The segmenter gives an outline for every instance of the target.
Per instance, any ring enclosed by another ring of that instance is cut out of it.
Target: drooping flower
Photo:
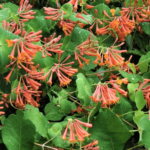
[[[74,52],[75,56],[75,60],[77,60],[79,64],[80,69],[81,68],[85,65],[80,61],[82,60],[87,64],[89,64],[90,59],[88,59],[84,58],[84,55],[90,56],[94,56],[97,57],[98,53],[98,49],[99,49],[98,45],[98,41],[94,40],[94,38],[90,37],[93,35],[91,34],[90,34],[87,40],[80,44],[81,45],[76,46],[76,50]],[[80,53],[77,53],[78,52]]]
[[[70,119],[68,123],[66,128],[62,137],[62,139],[66,139],[71,143],[75,143],[76,141],[83,142],[85,137],[89,137],[90,135],[87,131],[82,128],[81,125],[85,126],[86,127],[91,128],[92,126],[92,124],[83,122],[77,119],[73,120],[74,119]],[[66,138],[69,126],[70,126],[70,134],[69,138],[70,139]],[[77,138],[76,140],[75,136],[76,134]],[[74,132],[75,130],[75,134]]]
[[[0,111],[0,115],[2,115],[6,113],[4,111]],[[0,105],[4,104],[4,101],[0,101]],[[0,106],[0,110],[1,110],[5,107],[2,106]]]
[[[98,83],[98,84],[95,91],[92,96],[89,97],[93,100],[93,101],[97,103],[98,102],[102,102],[102,107],[107,107],[107,105],[109,106],[118,102],[120,98],[116,96],[116,90],[113,89],[108,87],[108,85],[104,83],[105,84],[101,83]]]
[[[30,10],[32,7],[33,6],[29,4],[29,0],[21,0],[20,3],[18,11],[19,15],[21,18],[26,18],[24,19],[20,19],[21,21],[25,21],[25,22],[29,20],[29,19],[33,19],[35,17],[31,15],[33,15],[37,13],[32,11],[34,10]]]
[[[45,16],[45,19],[60,20],[62,21],[63,19],[63,15],[67,13],[66,12],[60,9],[57,9],[49,7],[47,8],[48,7],[44,7],[42,8],[46,11],[44,13],[50,16]]]
[[[93,147],[98,144],[98,140],[93,140],[92,142],[86,145],[81,147],[82,148],[85,150],[99,150],[100,147],[99,146]]]
[[[57,64],[56,62],[53,67],[43,76],[37,79],[42,80],[44,80],[44,82],[49,75],[49,78],[47,82],[50,85],[52,85],[52,81],[53,73],[55,72],[59,80],[60,84],[60,86],[67,86],[71,81],[71,79],[65,75],[71,76],[70,77],[77,72],[78,72],[78,69],[74,69],[70,67],[72,66],[67,66],[73,64],[74,62],[65,63],[71,56],[69,55],[64,61],[60,63],[60,56]]]
[[[54,38],[56,34],[55,32],[53,35],[52,35],[48,38],[44,38],[44,42],[46,43],[42,46],[42,57],[45,58],[45,53],[48,54],[46,55],[51,57],[52,55],[52,54],[48,52],[53,52],[59,54],[57,55],[61,55],[63,52],[60,48],[61,45],[62,47],[62,43],[59,43],[58,45],[59,40],[60,42],[61,36],[61,35],[56,38]]]
[[[7,81],[5,82],[8,82],[10,81],[10,78],[14,69],[16,65],[15,64],[7,76],[3,78]]]
[[[74,22],[70,20],[66,20],[64,21],[62,20],[58,22],[58,26],[60,29],[61,27],[63,31],[65,34],[65,36],[69,35],[69,33],[70,35],[73,30],[75,26],[76,22]]]

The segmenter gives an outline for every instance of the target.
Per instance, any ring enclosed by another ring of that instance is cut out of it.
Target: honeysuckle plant
[[[2,0],[0,3],[0,132],[0,149],[7,150],[113,150],[127,150],[135,149],[139,147],[143,149],[150,149],[150,145],[149,141],[150,135],[150,73],[149,69],[150,57],[150,0],[89,0],[44,0],[40,1],[30,0],[20,0],[16,1]]]

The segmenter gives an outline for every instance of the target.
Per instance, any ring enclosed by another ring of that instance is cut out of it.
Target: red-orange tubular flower
[[[126,97],[127,97],[127,93],[128,94],[125,90],[121,89],[121,86],[114,83],[110,81],[109,82],[116,91],[117,91],[122,95]]]
[[[61,36],[60,34],[57,38],[54,38],[56,34],[55,32],[53,35],[52,35],[48,38],[44,38],[44,42],[46,43],[42,46],[42,57],[45,58],[45,54],[47,54],[47,56],[52,56],[52,54],[48,52],[53,52],[59,54],[57,55],[61,55],[63,52],[60,48],[61,45],[62,47],[62,43],[59,43],[58,45],[59,40],[60,42]]]
[[[6,113],[4,111],[0,111],[0,115],[2,115]],[[0,101],[0,105],[4,104],[4,101]],[[0,106],[0,110],[1,110],[5,107],[2,106]]]
[[[83,60],[86,64],[90,64],[89,63],[90,60],[83,57],[84,55],[93,56],[97,57],[98,53],[99,45],[98,46],[98,41],[94,40],[94,36],[92,39],[91,35],[92,37],[92,34],[90,34],[87,40],[82,43],[76,47],[76,49],[74,53],[75,55],[75,60],[77,60],[79,64],[80,69],[81,68],[85,65],[80,61]],[[78,51],[79,53],[79,54],[77,53]]]
[[[110,48],[107,48],[107,50],[105,54],[104,52],[105,64],[109,66],[107,67],[121,66],[124,62],[124,58],[119,55],[119,54],[127,52],[127,50],[121,50],[113,49],[116,47],[112,48],[114,47]]]
[[[81,147],[82,148],[85,150],[100,150],[98,149],[101,147],[97,146],[96,147],[94,146],[98,144],[98,140],[95,141],[94,139],[92,142],[86,145]]]
[[[143,93],[145,99],[147,103],[147,107],[149,108],[149,121],[150,119],[150,85],[148,84],[150,81],[150,79],[144,79],[144,81],[142,84],[140,81],[139,86],[136,90],[136,91],[140,90],[144,92]]]
[[[29,4],[29,0],[21,0],[20,3],[20,5],[18,11],[20,17],[25,19],[20,19],[21,21],[25,21],[25,22],[29,20],[29,19],[33,19],[35,17],[31,15],[33,15],[37,13],[32,11],[34,10],[30,10],[32,7],[33,6]]]
[[[129,20],[129,18],[125,16],[120,16],[116,18],[115,16],[114,20],[109,23],[109,32],[112,36],[116,38],[117,35],[118,39],[120,42],[125,41],[125,37],[131,33],[135,27],[135,22],[133,20]]]
[[[107,105],[109,106],[118,102],[120,98],[118,97],[116,97],[116,90],[108,87],[109,86],[105,83],[98,83],[98,84],[95,91],[92,96],[89,97],[93,100],[93,101],[97,103],[98,101],[101,102],[102,102],[102,107],[107,107]]]
[[[37,42],[41,40],[39,39],[43,36],[42,35],[38,35],[42,32],[41,30],[37,32],[34,33],[32,30],[31,32],[27,34],[24,29],[23,31],[22,29],[22,32],[21,37],[23,38],[17,39],[12,40],[14,44],[14,46],[12,50],[12,51],[8,57],[10,58],[11,62],[10,64],[5,67],[8,67],[12,65],[16,62],[17,62],[17,66],[20,70],[21,69],[21,65],[27,72],[31,72],[26,70],[29,70],[24,68],[27,68],[25,67],[24,67],[23,63],[25,63],[27,65],[32,65],[35,63],[31,62],[31,61],[37,52],[38,50],[39,52],[42,48],[41,46],[33,44],[32,42]],[[17,53],[16,51],[17,49]]]
[[[69,55],[64,61],[60,63],[60,56],[57,64],[56,62],[53,67],[43,76],[38,78],[39,80],[43,80],[46,81],[46,79],[50,74],[50,76],[47,82],[50,85],[52,85],[52,81],[53,73],[55,72],[60,82],[60,86],[64,86],[68,85],[71,81],[71,79],[65,75],[71,76],[70,77],[77,72],[78,72],[78,69],[74,69],[70,67],[72,66],[67,66],[73,64],[74,62],[65,63],[71,56]]]
[[[64,21],[62,20],[58,22],[58,27],[61,28],[62,28],[62,29],[65,34],[65,36],[69,35],[69,33],[70,35],[73,30],[75,26],[76,22],[74,22],[70,20],[69,21],[68,19]]]
[[[30,10],[32,7],[33,6],[29,4],[29,0],[21,0],[20,3],[19,10],[18,8],[18,13],[20,17],[17,23],[14,19],[10,21],[12,21],[10,24],[11,28],[12,26],[11,30],[15,30],[16,33],[20,32],[19,29],[20,31],[23,26],[24,28],[24,22],[26,22],[30,19],[34,19],[35,17],[31,15],[33,15],[37,13],[32,11],[34,10]]]
[[[110,21],[102,20],[101,20],[98,18],[97,17],[98,10],[96,8],[95,10],[95,17],[93,17],[94,21],[94,22],[90,27],[89,29],[92,33],[92,30],[96,23],[96,31],[95,31],[97,35],[101,35],[106,34],[108,33],[108,29],[109,25],[104,26],[100,28],[98,27],[104,25],[104,22],[108,22],[107,23]],[[110,20],[112,18],[109,16],[108,15],[105,11],[103,12],[104,14],[105,15],[109,18],[106,20]]]
[[[60,20],[58,19],[63,20],[63,14],[65,14],[67,13],[60,9],[57,9],[49,7],[48,8],[44,7],[42,8],[46,11],[44,13],[50,16],[45,16],[45,19]]]
[[[122,7],[121,9],[123,10],[121,11],[120,12],[122,16],[127,18],[129,19],[131,15],[132,17],[132,21],[135,22],[135,21],[138,23],[149,21],[150,21],[150,18],[148,18],[149,14],[148,16],[149,12],[149,4],[146,8],[148,10],[145,10],[145,8],[144,4],[143,6],[139,6],[138,1],[139,0],[135,0],[133,4],[131,0],[131,3],[126,7]],[[136,21],[135,18],[134,17],[136,17]]]
[[[34,77],[33,77],[30,75],[26,76],[25,74],[24,76],[21,80],[21,77],[17,87],[11,91],[15,91],[16,95],[15,106],[18,108],[24,108],[26,104],[29,104],[35,107],[37,107],[40,105],[37,103],[40,99],[40,95],[42,92],[43,91],[38,91],[38,90],[41,85],[41,84],[36,81],[35,81]],[[21,84],[23,84],[23,85],[21,88]]]
[[[73,120],[71,119],[68,123],[63,135],[62,138],[63,139],[65,140],[66,139],[71,143],[75,143],[76,141],[83,142],[85,137],[89,137],[90,135],[87,131],[82,128],[81,125],[85,126],[86,127],[91,128],[92,126],[92,124],[83,122],[77,119]],[[68,140],[67,136],[66,138],[68,130],[69,126],[70,124],[70,135]],[[75,139],[75,135],[77,136],[77,139]],[[74,132],[75,129],[75,133]]]
[[[76,12],[78,8],[78,0],[70,0],[68,3],[72,5],[74,5],[73,10]],[[82,4],[85,4],[83,0],[80,0],[80,6],[82,6]]]

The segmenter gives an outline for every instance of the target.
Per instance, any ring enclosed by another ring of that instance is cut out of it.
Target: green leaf
[[[55,104],[59,103],[60,107],[60,111],[63,111],[63,113],[69,114],[71,110],[71,102],[67,100],[68,96],[66,91],[65,90],[61,90],[58,94],[56,93],[58,96],[59,97],[55,99]]]
[[[148,116],[143,116],[140,120],[140,124],[143,130],[142,137],[144,143],[146,148],[150,148],[150,141],[149,143],[150,135],[150,119],[149,121]]]
[[[17,14],[19,6],[17,6],[17,5],[10,2],[6,3],[3,5],[3,8],[9,8],[13,13]]]
[[[133,120],[132,122],[133,118],[133,114],[132,113],[128,113],[132,111],[132,109],[131,105],[128,101],[128,99],[124,97],[120,97],[119,103],[116,104],[112,109],[113,112],[120,116],[121,119],[126,120],[122,122],[131,130],[133,129],[133,127],[125,122],[126,121],[132,124]],[[124,116],[121,116],[122,115]]]
[[[112,36],[108,35],[99,36],[101,35],[97,36],[97,40],[99,41],[99,45],[103,48],[104,47],[108,48],[106,47],[111,47],[113,44],[115,40]]]
[[[129,92],[129,96],[132,101],[134,102],[135,100],[135,92],[138,87],[139,87],[139,83],[129,83],[127,87]]]
[[[142,29],[146,34],[150,36],[150,29],[149,31],[150,27],[150,23],[148,22],[143,22],[141,25]]]
[[[136,111],[134,115],[133,120],[138,127],[139,131],[139,136],[140,134],[139,139],[140,144],[142,141],[142,136],[143,130],[142,132],[143,129],[141,125],[140,121],[143,116],[148,116],[146,113],[145,115],[143,111]]]
[[[138,109],[139,110],[141,110],[146,104],[146,102],[143,95],[143,91],[139,90],[138,90],[135,95],[135,102]]]
[[[146,55],[142,55],[139,61],[138,66],[141,72],[142,73],[147,72],[149,64],[148,66],[148,64],[150,61],[150,53],[149,51]]]
[[[89,122],[92,122],[95,115],[99,110],[101,106],[101,103],[99,101],[98,104],[95,108],[92,109],[89,115],[89,119],[88,117]]]
[[[62,119],[64,115],[65,114],[61,114],[60,111],[59,107],[55,106],[55,104],[51,102],[52,103],[49,103],[45,106],[44,111],[46,115],[45,116],[47,120],[58,121]]]
[[[83,74],[82,73],[78,73],[77,76],[76,85],[77,83],[78,97],[79,99],[84,100],[82,102],[84,106],[88,106],[90,104],[91,100],[89,97],[92,95],[91,90],[91,88],[87,80]]]
[[[93,127],[89,130],[91,134],[91,137],[99,141],[98,145],[100,146],[100,150],[123,150],[124,146],[126,142],[130,137],[131,135],[129,132],[127,127],[123,123],[120,118],[117,117],[115,113],[114,113],[109,109],[105,109],[105,111],[101,111],[94,122],[93,123]]]
[[[124,71],[119,70],[120,74],[125,78],[128,78],[128,81],[132,83],[135,83],[139,82],[142,78],[140,75],[136,74],[130,74]]]
[[[5,121],[5,123],[2,130],[2,137],[3,141],[6,146],[8,150],[31,150],[33,148],[34,144],[34,138],[36,131],[35,132],[35,127],[30,120],[26,119],[24,119],[24,115],[22,111],[17,111],[17,115],[11,114]]]
[[[38,51],[37,52],[34,59],[32,60],[34,63],[34,65],[40,64],[40,68],[44,68],[45,66],[44,58],[42,58],[42,53]]]
[[[95,18],[96,16],[95,15],[95,11],[97,8],[97,18],[101,20],[101,21],[106,20],[108,20],[108,17],[105,16],[103,12],[105,10],[107,14],[111,17],[112,17],[112,15],[110,11],[110,9],[107,5],[103,4],[98,4],[100,5],[97,5],[90,10],[89,13],[90,14],[92,14]],[[100,26],[103,27],[107,25],[109,23],[103,22],[103,25]]]
[[[63,14],[63,18],[66,19],[68,19],[70,15],[71,15],[73,10],[73,6],[71,4],[67,3],[63,5],[60,9],[64,11],[65,12],[67,13],[65,14]]]
[[[8,8],[6,9],[0,10],[0,22],[2,22],[2,21],[7,19],[11,16],[9,12],[10,12],[12,11]]]
[[[135,90],[139,87],[139,83],[129,83],[127,87],[130,95],[131,94],[134,92],[135,92]]]
[[[8,47],[8,45],[6,41],[6,39],[11,40],[16,39],[20,39],[20,37],[8,31],[3,29],[3,28],[0,27],[0,34],[1,32],[0,41],[0,67],[4,67],[9,64],[10,60],[8,56],[8,54],[9,56],[11,52],[13,47]]]
[[[141,55],[145,54],[137,49],[133,49],[135,50],[128,50],[127,53],[129,53],[141,56]]]
[[[54,138],[52,141],[54,145],[58,147],[65,148],[69,147],[70,144],[69,143],[66,139],[65,141],[60,137],[62,136],[61,133],[62,129],[62,125],[60,123],[56,123],[48,130],[48,134],[50,138]]]
[[[45,137],[47,137],[47,134],[49,125],[47,120],[44,115],[40,112],[39,113],[39,109],[34,107],[30,105],[26,105],[26,108],[24,108],[29,110],[25,110],[24,113],[24,117],[29,120],[35,125],[36,131],[37,132],[42,136]]]
[[[136,74],[136,69],[134,65],[130,63],[126,64],[128,65],[131,70],[132,70],[133,74]]]
[[[18,80],[16,78],[16,80],[12,82],[12,84],[11,88],[13,91],[11,93],[11,100],[14,101],[16,100],[16,95],[15,91],[17,90],[13,90],[18,86]]]
[[[81,18],[76,17],[77,16],[77,13],[72,13],[69,18],[71,21],[78,22],[80,21],[81,23],[84,23],[84,24],[90,24],[87,21],[89,21],[92,24],[93,23],[93,18],[92,18],[92,15],[85,15],[85,14],[81,14],[82,17],[85,18],[86,20],[83,19]],[[86,21],[86,20],[88,20]]]
[[[42,34],[45,35],[49,36],[49,32],[50,34],[48,27],[46,23],[46,18],[45,20],[44,16],[35,16],[35,18],[30,20],[31,21],[27,22],[25,27],[27,32],[33,31],[36,32],[40,30],[42,30]]]

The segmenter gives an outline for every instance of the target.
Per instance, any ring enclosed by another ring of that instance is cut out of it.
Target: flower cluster
[[[72,118],[68,123],[66,128],[62,137],[63,140],[67,139],[67,135],[69,127],[70,125],[70,133],[68,141],[71,143],[75,143],[76,141],[83,142],[85,137],[89,137],[90,135],[87,131],[82,128],[81,125],[86,126],[84,127],[91,128],[92,126],[93,125],[89,123],[85,123],[77,119],[72,120]],[[76,140],[75,136],[76,134],[77,138]],[[75,130],[75,134],[74,132]]]
[[[99,49],[98,45],[98,41],[94,40],[94,38],[92,38],[92,34],[90,34],[86,41],[85,41],[76,47],[76,51],[74,51],[75,56],[75,60],[77,60],[79,64],[80,69],[81,68],[85,65],[80,61],[82,60],[87,64],[89,64],[90,59],[87,59],[83,57],[84,55],[91,56],[97,56],[98,54],[98,49]],[[79,54],[77,53],[78,51],[79,53]]]
[[[109,106],[118,102],[120,98],[116,96],[116,90],[108,87],[108,86],[105,82],[104,84],[99,82],[97,86],[95,91],[92,96],[89,97],[95,102],[98,103],[98,102],[102,102],[102,107],[107,107],[107,105]]]
[[[78,72],[78,69],[74,69],[70,67],[72,66],[67,66],[73,64],[74,62],[65,63],[71,56],[69,55],[64,61],[60,63],[60,57],[57,64],[56,62],[53,67],[43,76],[38,78],[39,80],[43,80],[46,81],[46,79],[50,74],[50,76],[47,82],[49,85],[52,85],[52,80],[54,71],[56,73],[58,78],[60,82],[60,86],[64,86],[68,85],[71,81],[71,79],[66,76],[66,75],[70,76],[70,77],[77,72]],[[65,76],[62,72],[63,72],[66,74]]]
[[[44,40],[45,44],[43,44],[42,49],[42,57],[45,58],[45,54],[47,54],[47,56],[51,57],[52,55],[52,54],[48,52],[53,52],[58,54],[60,56],[63,52],[60,48],[61,45],[62,47],[62,43],[59,43],[58,45],[59,40],[60,42],[61,36],[61,35],[56,38],[54,38],[56,34],[55,32],[54,34],[47,38],[44,38]]]

